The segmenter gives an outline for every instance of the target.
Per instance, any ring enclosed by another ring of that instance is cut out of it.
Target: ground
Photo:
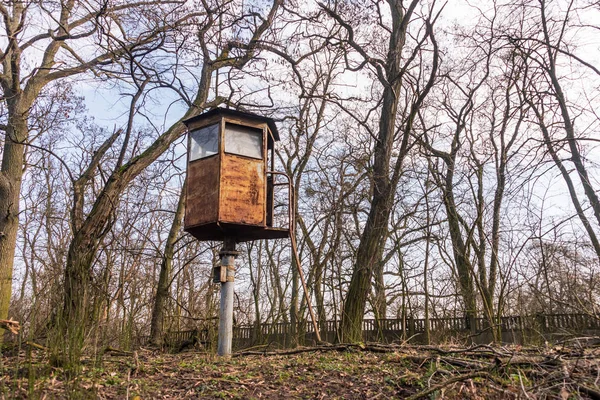
[[[531,348],[478,346],[468,348],[421,346],[343,345],[283,352],[268,352],[252,351],[236,355],[227,360],[199,351],[173,354],[141,349],[131,353],[108,350],[100,357],[85,359],[79,373],[72,379],[63,369],[50,367],[41,350],[22,349],[14,355],[3,355],[0,367],[0,399],[23,398],[55,399],[66,398],[171,399],[196,398],[283,399],[396,399],[409,398],[438,399],[505,399],[512,398],[559,399],[600,398],[600,348],[572,343],[568,346]]]

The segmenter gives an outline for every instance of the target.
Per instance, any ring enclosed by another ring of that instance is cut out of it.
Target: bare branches
[[[355,67],[351,67],[348,61],[346,61],[346,67],[352,71],[357,71],[363,68],[365,65],[369,64],[377,70],[377,75],[382,85],[389,86],[388,79],[392,78],[386,75],[384,69],[386,64],[383,60],[371,57],[367,53],[364,48],[355,41],[354,31],[351,25],[342,19],[342,17],[323,3],[317,3],[331,17],[346,30],[348,36],[345,40],[349,43],[351,47],[361,55],[363,59],[362,63]],[[416,4],[416,1],[411,2]]]

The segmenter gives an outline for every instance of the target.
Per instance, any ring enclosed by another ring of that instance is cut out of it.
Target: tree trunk
[[[24,143],[28,135],[27,120],[27,111],[22,111],[8,100],[9,114],[13,116],[8,121],[3,152],[2,163],[0,169],[0,319],[8,319],[8,314],[12,291],[12,278],[18,226],[18,219],[21,183],[23,172],[23,162],[25,151]],[[0,344],[1,346],[5,330],[0,327]]]
[[[386,318],[387,310],[387,300],[385,288],[384,275],[384,265],[380,262],[381,265],[376,269],[374,274],[373,293],[373,310],[375,317],[377,320]]]
[[[167,238],[163,255],[155,299],[152,313],[151,324],[150,342],[155,345],[160,345],[162,341],[165,306],[169,295],[171,281],[172,269],[175,246],[182,224],[185,208],[185,204],[187,181],[187,177],[182,187],[172,225]]]
[[[455,202],[453,189],[454,163],[454,158],[456,153],[454,153],[454,157],[446,159],[447,171],[445,181],[444,194],[443,199],[447,215],[448,223],[452,245],[454,258],[456,265],[459,287],[463,300],[466,318],[470,321],[476,316],[476,299],[473,280],[473,268],[468,255],[468,249],[461,232],[460,225],[460,219]]]
[[[353,272],[344,307],[344,313],[342,319],[342,341],[347,342],[357,342],[362,341],[362,322],[367,298],[372,286],[373,270],[381,260],[385,241],[387,237],[387,228],[392,202],[389,198],[391,195],[389,186],[379,194],[377,188],[372,200],[372,204],[367,223],[361,237]]]
[[[528,101],[538,120],[538,125],[542,132],[547,150],[559,170],[568,189],[570,197],[579,218],[587,232],[598,259],[600,260],[600,242],[590,222],[585,213],[582,205],[580,201],[574,184],[566,167],[565,167],[552,143],[552,142],[548,128],[544,121],[544,117],[542,113],[535,105],[532,101]]]
[[[394,29],[390,36],[386,68],[386,75],[389,81],[395,82],[384,86],[383,99],[379,124],[379,132],[374,151],[373,180],[373,193],[371,201],[371,207],[365,227],[361,237],[350,283],[344,306],[344,311],[342,319],[342,340],[348,342],[358,342],[362,340],[362,322],[368,295],[371,289],[373,273],[381,261],[385,243],[388,233],[388,224],[392,206],[395,189],[390,183],[390,162],[392,148],[394,141],[398,99],[402,82],[399,76],[401,53],[405,40],[406,25],[401,27],[404,16],[402,4],[395,8],[391,5]]]
[[[362,322],[368,295],[371,289],[374,272],[383,267],[382,259],[384,247],[388,236],[388,227],[389,219],[394,203],[395,192],[402,172],[403,161],[409,151],[409,138],[416,115],[433,84],[438,64],[438,56],[437,47],[430,22],[426,21],[426,37],[430,38],[433,45],[433,62],[429,79],[423,88],[418,87],[413,94],[416,98],[403,122],[403,128],[400,133],[396,132],[396,123],[399,100],[403,83],[403,75],[408,65],[402,65],[402,51],[405,44],[407,27],[418,0],[412,0],[406,11],[401,1],[389,0],[392,23],[385,65],[385,70],[378,69],[378,76],[384,88],[378,134],[374,148],[373,175],[373,191],[370,211],[360,239],[352,275],[345,303],[342,319],[341,340],[349,342],[357,342],[362,340]],[[399,153],[394,164],[391,164],[393,149],[397,133],[401,139]],[[333,16],[339,21],[339,16]],[[357,44],[352,45],[357,48]]]
[[[577,140],[575,136],[574,120],[570,115],[566,99],[559,81],[556,69],[556,57],[558,53],[553,49],[548,28],[545,6],[545,1],[540,1],[542,18],[541,19],[548,58],[549,68],[546,69],[550,79],[551,86],[554,90],[554,95],[559,105],[566,135],[567,141],[571,154],[571,158],[581,182],[586,196],[591,206],[597,222],[600,226],[600,201],[593,186],[583,162],[581,154],[578,147]],[[547,142],[549,147],[552,142]],[[559,42],[556,46],[560,46]]]
[[[313,289],[316,303],[317,315],[317,319],[319,322],[319,328],[323,334],[326,330],[326,322],[327,318],[325,306],[324,301],[323,284],[323,280],[324,270],[326,265],[322,262],[318,262],[315,266],[314,274],[314,278]]]
[[[59,314],[54,346],[55,350],[55,361],[67,368],[77,365],[83,345],[85,331],[88,324],[89,308],[90,271],[99,243],[94,237],[80,234],[74,237],[69,247],[65,272],[65,292],[62,313]]]
[[[430,301],[429,294],[429,287],[428,283],[429,273],[429,262],[432,233],[431,224],[431,212],[429,200],[428,184],[430,180],[430,171],[428,171],[424,187],[425,191],[426,217],[426,234],[425,253],[423,275],[424,304],[425,334],[424,341],[428,346],[431,342],[430,323],[429,306]]]
[[[296,347],[299,343],[299,334],[298,325],[300,321],[299,314],[299,280],[298,267],[296,264],[295,257],[292,257],[292,261],[291,265],[292,271],[292,284],[291,301],[289,314],[291,326],[291,330],[290,347]],[[281,303],[285,300],[281,298]]]

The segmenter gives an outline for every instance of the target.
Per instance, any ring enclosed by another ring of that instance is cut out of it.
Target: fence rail
[[[480,332],[488,330],[492,327],[498,327],[502,333],[509,333],[529,331],[545,333],[558,333],[569,331],[578,332],[588,330],[600,330],[600,315],[584,314],[537,314],[525,316],[507,316],[491,321],[486,318],[447,317],[443,318],[432,318],[428,320],[422,318],[378,319],[365,319],[362,324],[363,336],[369,340],[383,340],[402,337],[408,337],[425,332],[427,322],[431,333],[450,334],[463,331]],[[257,325],[245,325],[234,327],[233,334],[234,341],[240,346],[250,345],[266,340],[277,342],[284,347],[294,333],[292,323],[282,323],[264,323]],[[195,337],[199,342],[206,343],[211,341],[208,329],[170,332],[166,334],[165,341],[171,345],[191,340]],[[341,327],[341,320],[328,320],[319,323],[321,335],[329,341],[334,340]],[[296,327],[296,333],[306,339],[314,337],[314,326],[308,321],[302,321]]]

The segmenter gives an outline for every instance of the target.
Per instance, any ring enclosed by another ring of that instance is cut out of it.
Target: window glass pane
[[[262,159],[262,129],[253,128],[234,124],[227,123],[225,127],[225,151],[229,153],[241,155],[255,158]]]
[[[218,153],[219,131],[219,124],[215,124],[195,130],[190,132],[190,148],[189,152],[190,156],[189,160],[191,161],[207,157]]]

